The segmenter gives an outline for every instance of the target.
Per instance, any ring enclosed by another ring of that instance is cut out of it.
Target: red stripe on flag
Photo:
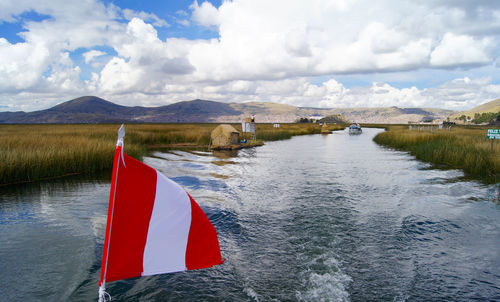
[[[157,175],[156,170],[124,154],[126,168],[119,160],[120,167],[119,167],[115,201],[108,260],[108,264],[106,282],[140,276],[143,270],[143,257],[151,215],[153,209],[156,191]]]
[[[108,212],[106,229],[105,236],[103,254],[103,260],[101,264],[101,274],[100,278],[99,285],[101,285],[104,278],[108,246],[108,241],[110,228],[111,216],[111,211],[113,204],[113,199],[115,190],[116,170],[121,151],[121,147],[116,147],[115,150],[114,160],[112,173],[111,188],[110,196],[108,206]]]
[[[204,268],[209,267],[223,263],[221,257],[218,239],[216,230],[200,207],[188,193],[191,203],[191,224],[188,239],[186,253],[186,266],[188,270]]]

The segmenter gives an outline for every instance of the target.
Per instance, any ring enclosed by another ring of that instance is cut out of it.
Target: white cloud
[[[419,89],[415,87],[403,88],[396,88],[387,83],[375,82],[365,87],[348,88],[334,79],[330,79],[318,85],[313,84],[306,78],[271,81],[232,81],[219,85],[187,86],[180,84],[172,84],[165,88],[165,95],[172,100],[189,100],[198,98],[219,101],[244,102],[254,101],[259,102],[268,101],[299,106],[327,108],[360,107],[382,107],[397,106],[403,108],[421,107],[460,110],[468,109],[497,98],[500,92],[500,85],[493,84],[489,78],[474,79],[462,78],[446,82],[435,88]],[[128,98],[129,103],[124,103],[119,99],[120,104],[131,105],[138,100],[149,99],[142,105],[155,106],[165,104],[165,98],[160,95],[145,95],[134,91],[135,99]]]
[[[67,56],[67,52],[80,48],[88,48],[98,45],[105,45],[111,43],[123,30],[124,25],[113,21],[116,16],[115,12],[107,8],[101,3],[93,1],[72,3],[65,1],[51,1],[47,2],[33,1],[22,1],[18,2],[8,1],[3,3],[1,18],[8,21],[10,16],[14,16],[24,11],[32,10],[50,17],[39,22],[27,21],[23,25],[26,30],[20,34],[26,41],[13,44],[4,39],[0,42],[0,86],[1,92],[9,91],[15,94],[25,92],[46,91],[46,83],[62,77],[67,73],[66,69],[59,68],[61,58],[64,57],[67,62],[72,60]],[[75,93],[84,92],[84,86],[75,84],[70,86],[76,89]],[[68,90],[68,84],[55,87],[55,92]],[[82,81],[78,78],[72,78],[73,81]]]
[[[458,109],[468,109],[498,98],[500,91],[500,85],[491,83],[492,81],[490,77],[473,79],[466,77],[457,79],[444,83],[438,87],[427,89],[421,94],[427,98],[430,98],[439,103],[443,108]]]
[[[200,7],[197,0],[195,0],[190,7],[192,11],[192,19],[197,23],[201,25],[209,27],[212,26],[218,26],[220,22],[219,17],[219,13],[217,9],[208,1],[204,1]]]
[[[81,55],[85,58],[85,63],[88,64],[93,61],[94,58],[101,56],[106,55],[106,52],[96,50],[93,50],[86,52]]]
[[[184,19],[177,19],[176,21],[177,23],[187,27],[188,26],[190,26],[190,22],[188,20]]]
[[[493,61],[493,58],[487,53],[492,43],[492,38],[484,38],[477,40],[470,36],[466,35],[455,35],[452,33],[446,33],[438,46],[432,51],[430,59],[430,64],[434,66],[442,67],[462,65],[473,64],[485,64]]]
[[[51,67],[53,71],[51,75],[44,79],[44,86],[46,91],[59,91],[62,93],[70,93],[74,91],[80,91],[84,89],[83,84],[79,77],[81,70],[79,66],[73,66],[72,62],[69,58],[69,53],[65,52],[66,53],[61,53],[59,60],[57,64],[52,64]]]
[[[462,33],[468,26],[480,24],[497,32],[495,26],[499,25],[498,16],[489,15],[483,20],[470,20],[465,12],[457,8],[449,15],[445,14],[445,7],[434,10],[430,4],[402,0],[398,3],[387,1],[376,2],[368,1],[339,2],[334,5],[327,1],[318,0],[303,6],[300,2],[243,0],[224,3],[217,9],[207,2],[193,4],[193,19],[206,26],[219,25],[220,43],[208,45],[199,51],[222,56],[224,61],[213,60],[210,64],[200,63],[204,68],[216,71],[215,77],[231,79],[235,77],[248,78],[267,76],[273,78],[282,78],[300,75],[313,75],[337,73],[373,72],[416,69],[428,66],[453,67],[488,64],[494,59],[488,55],[492,45],[499,43],[494,37],[470,38]],[[223,69],[226,76],[220,75],[218,69]],[[453,28],[457,33],[449,33]],[[206,61],[205,57],[196,60]]]
[[[202,98],[223,101],[271,101],[296,105],[325,107],[378,106],[465,108],[499,97],[498,77],[489,78],[480,74],[478,66],[490,66],[495,69],[499,62],[500,5],[485,1],[478,2],[437,0],[431,1],[371,1],[367,0],[345,1],[313,0],[309,2],[284,0],[245,0],[223,1],[218,8],[211,3],[194,1],[189,8],[191,25],[187,11],[178,11],[172,20],[190,28],[203,26],[219,35],[213,39],[159,38],[157,30],[170,25],[153,13],[139,12],[94,0],[75,2],[59,0],[49,1],[7,1],[0,2],[0,20],[11,22],[18,19],[21,12],[34,11],[49,17],[39,22],[31,21],[24,22],[23,42],[14,44],[0,37],[0,94],[3,98],[1,105],[11,108],[27,108],[21,99],[34,96],[51,104],[58,94],[72,96],[95,94],[114,100],[130,99],[128,104],[161,105],[174,101]],[[396,88],[375,78],[381,73],[410,78],[407,73],[424,70],[447,70],[455,72],[431,88]],[[376,84],[347,88],[337,80],[338,76],[354,74],[373,75],[370,81]],[[69,54],[78,49],[84,49],[83,56],[86,65],[76,67]],[[98,45],[114,49],[114,55],[95,49]],[[309,79],[326,78],[320,85],[311,84]]]
[[[123,9],[122,12],[124,16],[127,20],[131,20],[134,18],[139,18],[148,22],[151,22],[154,26],[161,27],[166,27],[171,26],[166,21],[160,18],[153,13],[147,13],[142,11],[138,12],[130,9]]]
[[[158,39],[156,31],[152,25],[145,23],[142,19],[134,18],[127,24],[126,34],[122,36],[122,40],[114,46],[119,56],[111,59],[101,71],[99,86],[100,90],[104,93],[112,93],[143,92],[149,94],[160,94],[165,92],[164,87],[173,81],[178,81],[182,79],[184,75],[189,74],[195,69],[186,57],[186,50],[187,46],[184,40],[174,39],[163,42]],[[174,79],[175,75],[181,79]]]
[[[135,91],[134,87],[140,82],[145,73],[140,69],[135,69],[130,66],[124,59],[115,57],[109,62],[101,72],[100,83],[100,90],[105,93],[109,93],[112,92],[118,94]]]
[[[176,14],[182,17],[186,17],[190,15],[184,10],[178,10],[177,9]]]
[[[41,79],[41,74],[45,71],[52,60],[49,46],[44,43],[35,43],[37,44],[24,43],[10,44],[7,40],[0,38],[0,87],[1,91],[13,91],[22,90],[36,85]]]

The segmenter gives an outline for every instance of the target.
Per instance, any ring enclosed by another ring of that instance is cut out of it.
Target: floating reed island
[[[90,176],[110,172],[112,168],[114,152],[119,125],[115,124],[38,124],[36,125],[0,125],[0,185],[34,181],[51,178],[77,174],[84,174]],[[134,124],[126,125],[125,152],[131,156],[139,160],[151,150],[167,148],[174,149],[186,148],[191,149],[207,149],[210,143],[210,133],[218,124]],[[281,124],[281,128],[274,128],[272,124],[256,124],[257,138],[255,145],[260,145],[264,141],[288,139],[295,135],[300,135],[320,133],[320,126],[315,124]],[[241,132],[241,124],[231,124],[236,129]],[[338,126],[339,130],[344,127]]]
[[[393,148],[398,150],[407,151],[418,159],[449,168],[454,168],[463,170],[466,176],[472,177],[488,183],[496,183],[500,182],[500,142],[488,140],[486,135],[487,129],[492,126],[454,126],[447,128],[439,129],[436,125],[432,126],[429,125],[413,127],[400,125],[385,126],[387,131],[379,134],[373,139],[376,143]]]

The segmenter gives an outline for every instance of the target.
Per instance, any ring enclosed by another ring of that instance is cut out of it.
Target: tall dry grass
[[[210,132],[218,125],[208,124],[137,124],[127,125],[126,128],[127,133],[126,136],[132,144],[136,144],[144,147],[159,145],[159,146],[166,145],[187,143],[202,146],[208,146],[210,142]]]
[[[491,151],[491,141],[487,139],[486,134],[487,127],[481,127],[477,126],[473,127],[452,127],[450,131],[445,129],[439,130],[434,127],[432,133],[427,126],[421,132],[414,128],[411,132],[408,126],[387,126],[387,131],[379,134],[374,138],[374,142],[400,150],[408,151],[418,159],[430,162],[436,164],[442,164],[452,168],[458,168],[463,170],[467,175],[481,179],[487,182],[496,183],[500,182],[500,142],[497,141],[493,142],[493,151]]]
[[[0,184],[6,184],[37,180],[73,174],[85,174],[92,175],[103,172],[111,171],[117,134],[119,126],[115,124],[105,125],[86,125],[0,125]],[[190,144],[194,146],[208,146],[210,142],[210,132],[218,125],[214,124],[132,124],[126,125],[125,146],[125,152],[131,156],[139,159],[148,152],[150,148],[170,146],[177,144]],[[277,129],[273,128],[272,124],[257,124],[257,137],[261,140],[272,140],[287,139],[294,135],[319,133],[319,126],[308,124],[281,124],[281,128]],[[241,124],[233,124],[237,129],[241,131]]]
[[[116,138],[116,126],[103,126],[87,125],[83,126],[67,125],[0,125],[0,184],[4,184],[35,180],[72,174],[93,174],[107,169],[111,169]],[[136,156],[142,152],[136,145],[131,145],[126,148],[132,155]]]

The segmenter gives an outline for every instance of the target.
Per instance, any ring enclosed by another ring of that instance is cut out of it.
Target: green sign
[[[500,129],[488,129],[487,132],[487,138],[490,139],[500,139]]]

